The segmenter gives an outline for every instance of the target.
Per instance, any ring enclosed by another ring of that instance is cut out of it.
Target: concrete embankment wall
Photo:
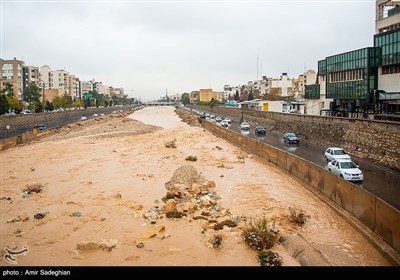
[[[400,122],[395,122],[371,120],[305,115],[282,113],[246,110],[228,107],[214,107],[212,110],[214,114],[230,118],[236,121],[240,120],[243,112],[243,119],[248,122],[253,127],[260,124],[269,130],[275,130],[284,133],[289,132],[294,132],[304,139],[314,143],[321,144],[321,147],[338,146],[344,148],[352,155],[398,170],[400,170]],[[207,112],[211,112],[211,108],[207,106],[189,105],[192,107]]]
[[[281,168],[305,183],[315,191],[324,195],[336,204],[351,214],[379,236],[400,254],[400,212],[374,195],[363,189],[353,184],[342,179],[321,167],[311,162],[257,140],[219,126],[205,120],[203,124],[205,128],[221,138],[225,139],[241,148],[266,160]]]

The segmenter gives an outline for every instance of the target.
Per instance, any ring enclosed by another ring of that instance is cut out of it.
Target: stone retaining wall
[[[322,150],[330,146],[336,146],[344,148],[351,154],[359,158],[363,158],[400,171],[400,122],[382,121],[333,117],[316,116],[258,111],[243,110],[243,119],[248,122],[253,127],[257,125],[262,125],[268,130],[275,130],[281,132],[282,134],[290,131],[298,134],[300,138],[321,145]],[[215,107],[211,110],[209,106],[190,105],[190,106],[206,112],[212,112],[217,115],[230,118],[235,121],[239,122],[242,116],[242,112],[239,108],[221,107]]]

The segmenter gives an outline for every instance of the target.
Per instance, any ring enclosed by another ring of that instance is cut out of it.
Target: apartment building
[[[19,100],[23,100],[23,92],[24,88],[23,73],[24,62],[15,58],[12,60],[6,60],[0,59],[0,66],[2,73],[0,83],[0,90],[3,90],[5,84],[10,82],[13,86],[13,90],[15,98]]]
[[[278,95],[279,96],[284,97],[288,97],[293,95],[293,80],[288,77],[287,73],[282,73],[282,74],[279,79],[271,79],[270,81],[270,85],[268,94]]]

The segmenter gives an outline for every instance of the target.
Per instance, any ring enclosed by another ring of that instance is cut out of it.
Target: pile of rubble
[[[201,122],[199,120],[199,116],[198,116],[195,114],[182,109],[176,109],[175,112],[181,119],[183,122],[187,123],[192,126],[201,126]]]

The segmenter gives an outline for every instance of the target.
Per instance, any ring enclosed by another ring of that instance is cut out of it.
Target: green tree
[[[22,111],[22,106],[21,102],[13,97],[8,97],[7,95],[6,99],[7,97],[7,102],[9,106],[10,109],[14,110],[14,112],[18,114],[19,113]]]
[[[55,109],[63,108],[62,107],[62,97],[59,96],[55,96],[52,101],[53,104]]]
[[[8,97],[14,97],[14,93],[13,84],[8,82],[9,83],[4,83],[4,87],[2,91],[0,91]]]
[[[235,101],[239,101],[240,99],[238,88],[235,93],[234,99]]]
[[[51,101],[46,100],[45,108],[44,109],[48,111],[53,111],[54,109],[53,103],[49,102]]]
[[[31,82],[26,89],[24,95],[24,101],[28,102],[29,104],[33,102],[35,103],[40,102],[40,97],[41,99],[42,95],[38,86],[33,82]]]
[[[181,102],[184,104],[189,104],[190,102],[190,100],[189,93],[183,93],[181,96]]]
[[[2,115],[6,113],[9,109],[9,105],[7,101],[7,98],[5,94],[0,94],[0,115]]]
[[[253,92],[250,92],[248,95],[248,101],[255,99],[254,98]]]

